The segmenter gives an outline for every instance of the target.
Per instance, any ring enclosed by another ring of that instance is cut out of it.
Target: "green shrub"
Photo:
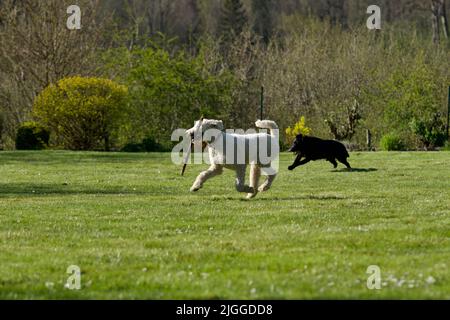
[[[124,146],[121,150],[123,152],[162,152],[167,151],[167,149],[159,143],[155,141],[155,139],[151,137],[148,137],[143,139],[144,140],[140,143],[129,143]]]
[[[142,143],[128,143],[124,145],[121,150],[122,152],[135,153],[140,152],[144,152],[143,148]]]
[[[66,148],[74,150],[91,150],[102,149],[109,150],[113,132],[119,127],[126,109],[127,88],[108,79],[75,77],[63,79],[43,90],[36,99],[33,106],[33,113],[36,119],[48,127],[55,133],[57,141]]]
[[[128,86],[130,90],[130,98],[132,111],[130,120],[133,125],[128,127],[124,134],[127,141],[140,141],[145,137],[151,136],[161,143],[169,144],[171,134],[174,128],[188,128],[192,126],[193,122],[202,115],[213,118],[220,116],[218,112],[224,112],[230,103],[231,96],[230,89],[230,79],[226,72],[217,76],[208,70],[201,56],[193,58],[183,53],[171,54],[166,50],[158,48],[144,48],[131,51],[111,50],[106,58],[110,63],[114,62],[114,68],[115,72],[119,71],[123,80]],[[147,149],[154,150],[151,144]]]
[[[446,141],[445,144],[441,150],[444,151],[450,151],[450,142],[448,141]]]
[[[50,132],[42,126],[34,122],[26,122],[21,125],[17,131],[16,139],[15,144],[17,150],[40,150],[45,149],[48,145],[50,136]]]
[[[155,139],[151,137],[148,137],[143,139],[142,144],[144,151],[149,152],[159,152],[164,151],[164,147],[162,145],[155,141]]]
[[[443,146],[446,140],[445,125],[440,113],[436,113],[429,119],[421,119],[419,120],[415,118],[411,121],[410,125],[413,132],[419,139],[425,148],[426,149],[432,149]]]
[[[442,87],[441,83],[446,82],[439,79],[440,73],[438,68],[428,65],[423,52],[419,52],[415,60],[415,64],[408,68],[399,68],[393,72],[391,76],[384,84],[378,95],[385,100],[384,121],[385,127],[394,128],[396,132],[406,139],[402,142],[411,148],[416,147],[429,149],[443,144],[441,132],[443,125],[441,122],[442,104]],[[415,138],[418,138],[421,144],[417,146]]]
[[[405,146],[401,138],[395,134],[388,134],[383,136],[380,142],[380,146],[382,150],[387,151],[401,151],[405,150]]]

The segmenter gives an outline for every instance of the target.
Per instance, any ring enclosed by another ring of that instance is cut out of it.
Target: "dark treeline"
[[[382,30],[370,31],[366,28],[367,8],[374,1],[366,0],[186,0],[79,0],[78,4],[82,11],[82,30],[66,29],[67,7],[73,3],[65,0],[0,0],[0,148],[13,149],[18,128],[26,122],[38,120],[54,129],[57,125],[37,116],[33,106],[43,90],[65,78],[74,76],[107,78],[127,87],[128,96],[116,121],[107,134],[108,143],[90,141],[89,149],[140,149],[143,141],[150,141],[152,146],[170,146],[170,133],[176,128],[188,127],[201,115],[223,119],[227,127],[249,129],[258,117],[259,93],[262,85],[265,89],[265,116],[278,122],[283,130],[294,125],[303,116],[314,135],[346,141],[358,148],[367,148],[366,135],[370,130],[373,146],[389,149],[426,149],[443,146],[445,138],[446,94],[450,79],[450,44],[447,18],[449,9],[445,0],[380,0]],[[49,139],[54,147],[68,147],[59,143],[63,140],[55,130]],[[51,104],[41,97],[38,106],[47,108]]]
[[[348,28],[356,27],[365,23],[367,17],[366,10],[369,5],[376,4],[382,8],[382,21],[389,24],[406,24],[415,29],[430,33],[432,26],[431,16],[437,13],[437,8],[446,6],[443,0],[380,0],[375,2],[368,0],[247,0],[236,1],[216,0],[179,0],[175,1],[165,0],[109,0],[101,4],[107,10],[114,10],[117,20],[121,27],[133,29],[136,36],[151,36],[160,32],[170,36],[175,36],[183,43],[189,43],[193,37],[204,34],[221,35],[226,28],[224,23],[230,23],[237,30],[242,29],[246,23],[260,36],[267,42],[279,30],[284,16],[299,14],[311,16]],[[221,13],[230,14],[225,16]]]

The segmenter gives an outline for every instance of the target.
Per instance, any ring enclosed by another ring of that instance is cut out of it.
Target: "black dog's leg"
[[[288,167],[288,170],[293,170],[298,166],[301,161],[302,155],[299,153],[296,157],[293,164],[292,165]]]
[[[337,168],[338,165],[335,159],[328,159],[329,162],[333,164],[334,168]]]
[[[338,159],[338,161],[345,165],[347,168],[348,169],[352,170],[350,169],[352,169],[350,165],[347,161],[347,159],[343,158],[344,159],[340,158],[342,159]]]
[[[311,160],[306,158],[306,159],[300,161],[301,157],[299,154],[293,164],[294,165],[289,166],[288,169],[292,171],[293,170],[297,167],[305,164],[311,161]]]

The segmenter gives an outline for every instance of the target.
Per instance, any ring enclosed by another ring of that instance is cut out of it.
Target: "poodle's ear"
[[[218,133],[217,131],[223,131],[224,129],[223,122],[220,120],[206,120],[205,126],[203,132],[206,133],[206,138],[204,135],[204,138],[207,143],[211,143],[214,142]],[[214,131],[209,131],[212,130]]]
[[[210,128],[212,128],[222,131],[224,128],[223,121],[221,120],[214,120],[214,122],[212,122]]]

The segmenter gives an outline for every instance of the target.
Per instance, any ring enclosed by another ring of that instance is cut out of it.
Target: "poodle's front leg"
[[[200,173],[197,177],[195,181],[190,190],[192,192],[198,191],[203,185],[207,180],[218,175],[222,174],[224,168],[220,165],[212,164],[209,169]]]
[[[250,168],[250,182],[249,184],[252,189],[253,189],[253,193],[248,193],[247,195],[247,199],[250,199],[256,196],[258,191],[258,186],[259,180],[261,173],[261,169],[258,165],[252,164]]]

